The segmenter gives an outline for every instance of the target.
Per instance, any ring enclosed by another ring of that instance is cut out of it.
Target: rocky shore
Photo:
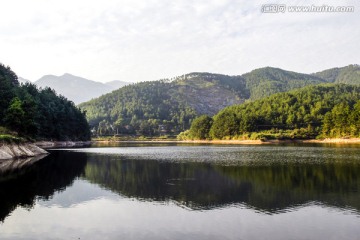
[[[19,158],[32,157],[44,154],[48,154],[48,152],[41,148],[35,145],[36,144],[26,143],[16,144],[0,143],[0,160],[10,159]]]
[[[40,141],[42,142],[28,143],[22,143],[18,144],[14,143],[4,143],[0,142],[0,160],[12,159],[21,158],[25,158],[37,156],[49,153],[44,149],[48,148],[67,147],[78,147],[87,146],[91,144],[91,142],[80,142],[66,141],[62,142],[52,141]]]

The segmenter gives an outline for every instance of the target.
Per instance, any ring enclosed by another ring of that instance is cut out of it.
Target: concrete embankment
[[[0,160],[19,158],[32,157],[44,154],[48,154],[48,152],[41,148],[33,144],[29,143],[14,144],[0,143]]]

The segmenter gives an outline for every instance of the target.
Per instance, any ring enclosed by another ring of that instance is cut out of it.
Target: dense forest
[[[321,84],[323,85],[310,86],[300,89],[288,92],[275,94],[269,97],[244,104],[231,106],[224,109],[213,117],[205,116],[201,116],[194,120],[189,130],[179,135],[179,139],[263,139],[274,138],[281,139],[288,138],[292,139],[324,137],[360,137],[360,86],[340,84]]]
[[[85,117],[85,113],[77,107],[73,103],[62,96],[58,96],[53,90],[49,88],[39,89],[31,83],[19,84],[17,75],[9,68],[0,63],[0,135],[6,140],[6,136],[17,135],[24,138],[54,140],[86,140],[90,139],[90,133],[89,126]]]
[[[231,76],[208,73],[192,73],[170,79],[133,84],[120,89],[80,105],[81,108],[87,111],[87,117],[94,133],[98,135],[131,134],[154,136],[165,134],[176,134],[189,128],[193,120],[198,116],[203,115],[213,116],[222,109],[229,106],[263,98],[275,93],[288,91],[310,85],[339,82],[344,83],[358,83],[353,79],[359,79],[360,66],[356,65],[351,65],[343,68],[333,69],[313,74],[305,74],[287,71],[281,69],[268,67],[254,70],[240,76]]]
[[[196,116],[196,113],[186,102],[179,99],[175,99],[170,95],[171,85],[165,81],[156,81],[152,82],[145,82],[126,86],[112,93],[108,94],[84,104],[79,105],[81,108],[86,110],[89,123],[96,131],[98,135],[119,134],[139,134],[151,136],[172,131],[178,132],[186,129],[190,127],[191,120]]]
[[[293,89],[300,88],[305,86],[326,83],[327,81],[319,77],[307,74],[303,74],[284,70],[276,68],[267,67],[263,68],[257,69],[243,75],[242,76],[245,80],[247,88],[250,92],[249,99],[254,100],[263,98],[279,92],[285,92]]]

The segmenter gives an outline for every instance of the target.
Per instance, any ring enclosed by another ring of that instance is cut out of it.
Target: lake
[[[185,239],[287,239],[359,239],[360,233],[360,146],[342,145],[239,145],[124,144],[96,145],[89,148],[67,149],[53,149],[48,156],[20,167],[2,171],[0,175],[0,239]]]

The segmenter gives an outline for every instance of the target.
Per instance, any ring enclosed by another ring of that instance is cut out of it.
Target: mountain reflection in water
[[[119,194],[147,201],[165,201],[172,200],[180,204],[195,210],[201,210],[226,207],[227,205],[244,204],[251,208],[268,213],[276,213],[312,202],[342,208],[348,208],[360,211],[360,161],[344,162],[333,161],[312,164],[295,162],[275,162],[271,164],[260,162],[249,164],[227,165],[208,162],[194,162],[190,161],[180,162],[163,161],[140,159],[126,159],[126,157],[107,155],[95,155],[89,154],[83,177],[87,180]]]
[[[25,207],[31,209],[35,203],[35,199],[48,199],[52,197],[55,192],[64,190],[68,186],[72,184],[75,178],[82,175],[87,162],[87,156],[84,154],[77,154],[76,156],[69,158],[69,156],[60,152],[55,152],[42,159],[21,167],[14,169],[10,172],[5,172],[0,175],[0,220],[2,221],[14,210],[19,206]],[[20,159],[14,161],[25,161]]]
[[[164,202],[171,201],[193,210],[204,210],[222,208],[239,204],[269,214],[279,213],[312,203],[334,207],[360,213],[360,150],[356,148],[306,147],[215,147],[203,146],[199,147],[170,146],[164,147],[95,148],[75,150],[53,150],[50,155],[30,166],[0,177],[0,218],[3,222],[9,214],[19,205],[31,209],[38,198],[44,202],[51,199],[55,192],[60,192],[72,185],[75,180],[89,182],[102,187],[105,191],[97,194],[105,194],[106,190],[130,198],[151,202]],[[92,196],[91,189],[83,187],[82,197],[63,204],[69,206],[77,201],[85,201]]]

